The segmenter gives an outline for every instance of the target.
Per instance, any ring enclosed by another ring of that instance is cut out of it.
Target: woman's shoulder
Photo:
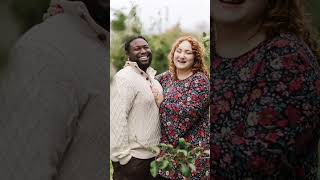
[[[207,75],[205,73],[201,72],[196,72],[193,76],[192,81],[199,80],[201,80],[205,82],[205,83],[209,83],[209,79]]]
[[[165,79],[167,79],[171,77],[171,75],[170,71],[166,71],[156,76],[155,79],[159,81],[160,82],[164,80]]]
[[[292,54],[296,54],[297,52],[304,53],[312,54],[312,52],[308,45],[301,39],[296,35],[293,33],[288,32],[284,33],[281,33],[275,36],[271,39],[270,39],[265,48],[268,52],[272,52],[273,54],[284,55]]]
[[[282,63],[295,63],[299,64],[302,63],[308,65],[312,65],[316,63],[317,63],[317,58],[314,53],[306,43],[301,39],[294,34],[292,33],[282,33],[272,39],[266,46],[264,52],[264,59],[267,60],[267,63],[276,60]]]

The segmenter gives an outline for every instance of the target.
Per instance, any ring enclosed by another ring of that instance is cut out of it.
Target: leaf
[[[199,157],[203,152],[203,148],[199,147],[196,147],[194,150],[196,157]]]
[[[183,164],[185,163],[181,164],[180,170],[183,176],[185,177],[189,177],[191,174],[190,168],[185,164]]]
[[[190,143],[186,142],[185,149],[188,151],[192,150],[192,145]]]
[[[164,168],[168,167],[169,163],[169,161],[165,159],[161,161],[160,160],[160,165],[159,169],[166,169]]]
[[[202,35],[204,37],[206,37],[207,36],[206,32],[203,32]]]
[[[157,146],[162,147],[168,147],[168,145],[163,143],[161,143]]]
[[[178,148],[181,149],[185,149],[186,147],[186,142],[184,138],[179,138],[178,144]]]
[[[180,157],[187,157],[188,153],[186,150],[178,149],[177,151],[177,155]]]
[[[169,162],[167,167],[163,170],[168,171],[169,171],[173,169],[173,161],[172,160],[168,160],[168,162]]]
[[[194,163],[195,161],[196,160],[190,157],[187,159],[188,164],[189,163],[195,164]]]
[[[160,152],[160,148],[157,146],[153,146],[151,147],[150,148],[151,152],[155,154],[157,156],[158,156]]]
[[[192,163],[188,163],[188,165],[193,172],[197,171],[196,170],[196,166]]]
[[[109,170],[110,168],[110,178],[112,178],[114,170],[113,169],[112,161],[110,159],[110,165],[109,163],[110,167]]]
[[[162,151],[168,154],[168,153],[172,155],[175,154],[175,150],[171,144],[167,144],[169,145],[162,143],[161,142],[158,146],[160,149]]]
[[[155,160],[151,162],[150,165],[150,172],[153,177],[156,177],[158,173],[158,169],[156,161]]]

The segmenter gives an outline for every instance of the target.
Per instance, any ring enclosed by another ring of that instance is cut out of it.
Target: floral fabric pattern
[[[161,138],[161,143],[171,144],[175,147],[177,145],[179,138],[183,138],[195,147],[200,146],[208,150],[209,150],[210,127],[209,112],[209,89],[210,87],[208,78],[202,73],[198,72],[186,79],[174,81],[171,72],[166,72],[156,77],[159,81],[163,88],[164,99],[160,106],[160,120],[162,137]],[[203,158],[196,162],[197,173],[192,173],[191,179],[197,180],[208,179],[209,177],[209,158]],[[182,176],[175,171],[174,171],[160,173],[163,176],[170,179],[182,179]]]
[[[244,178],[261,179],[317,179],[317,147],[319,138],[320,110],[320,68],[317,60],[306,44],[290,33],[284,33],[260,43],[257,47],[237,58],[224,58],[214,54],[211,64],[211,94],[210,110],[211,132],[211,178],[216,179],[240,179]]]

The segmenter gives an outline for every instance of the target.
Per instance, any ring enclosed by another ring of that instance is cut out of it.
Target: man
[[[61,1],[51,2],[58,3],[64,12],[47,18],[44,22],[35,26],[25,34],[20,39],[12,50],[8,65],[0,81],[0,115],[1,119],[0,124],[0,160],[1,164],[0,173],[1,179],[11,180],[104,180],[108,178],[106,168],[108,160],[107,148],[109,143],[108,120],[109,111],[108,106],[108,60],[108,25],[109,21],[107,1],[98,0],[82,1]]]
[[[110,90],[111,103],[110,108],[111,113],[110,120],[110,131],[111,135],[110,140],[110,153],[113,163],[115,180],[140,179],[152,179],[150,172],[150,163],[155,155],[146,148],[152,146],[159,144],[160,136],[159,111],[157,106],[151,89],[154,89],[162,93],[162,87],[154,78],[156,71],[150,67],[152,59],[152,53],[149,47],[148,43],[144,37],[139,36],[131,39],[125,44],[125,49],[128,59],[123,69],[115,74]]]

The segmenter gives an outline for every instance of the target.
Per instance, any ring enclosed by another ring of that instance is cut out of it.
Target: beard
[[[150,68],[151,62],[150,60],[148,64],[142,64],[141,62],[137,61],[136,61],[138,65],[141,70],[146,71],[149,66]]]
[[[138,66],[141,70],[146,71],[148,67],[150,67],[152,60],[152,54],[151,53],[147,56],[149,56],[149,62],[147,63],[141,63],[139,60],[139,58],[136,58],[136,57],[131,60],[131,61],[136,62]]]

